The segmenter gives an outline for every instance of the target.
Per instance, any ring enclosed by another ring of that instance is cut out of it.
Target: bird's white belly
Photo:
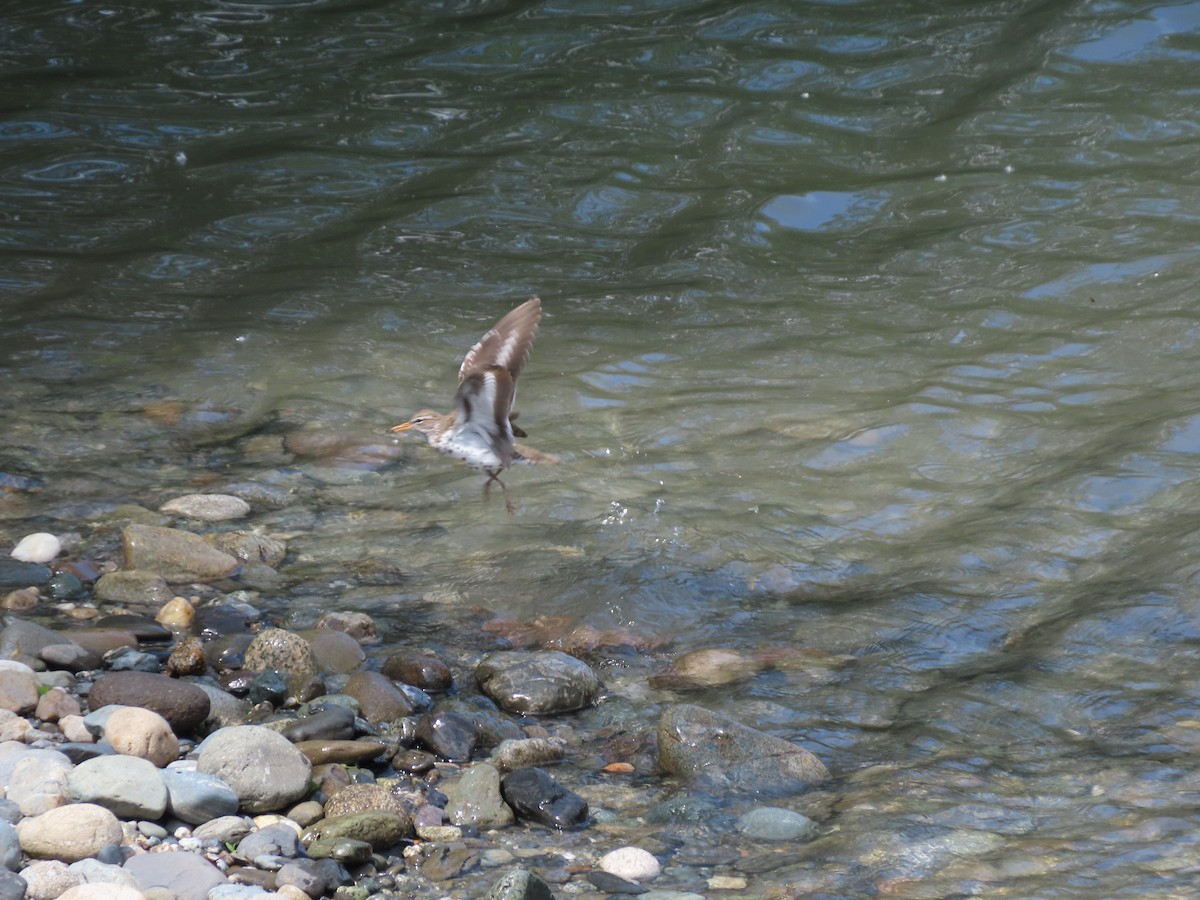
[[[478,470],[497,473],[504,468],[503,462],[486,438],[470,430],[466,430],[445,441],[438,449]]]

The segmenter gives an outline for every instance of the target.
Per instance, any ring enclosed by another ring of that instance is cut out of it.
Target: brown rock
[[[450,669],[439,657],[429,651],[400,651],[388,657],[381,667],[381,673],[388,677],[431,692],[446,692],[452,687],[453,679]]]
[[[26,587],[6,593],[0,600],[0,608],[13,611],[27,611],[35,607],[39,600],[39,590],[35,587]]]
[[[123,647],[137,648],[138,644],[137,638],[132,632],[118,628],[73,628],[61,631],[64,638],[68,639],[101,657],[112,650]]]
[[[199,687],[159,674],[129,671],[107,673],[95,681],[88,698],[89,709],[94,710],[109,704],[140,707],[154,711],[165,718],[176,734],[191,734],[209,715],[210,703],[208,695]]]
[[[389,750],[389,746],[383,742],[372,740],[308,740],[295,742],[295,746],[315,765],[329,763],[357,764],[376,759]]]
[[[360,672],[351,676],[343,691],[358,701],[363,717],[372,723],[392,722],[406,717],[412,714],[414,707],[409,698],[387,678],[378,672]]]
[[[39,719],[50,722],[56,722],[65,716],[78,716],[81,712],[81,708],[77,700],[61,688],[52,688],[39,698],[34,714]]]
[[[321,671],[340,674],[350,673],[358,669],[365,660],[365,654],[357,641],[346,633],[329,629],[316,629],[306,635],[316,662]]]
[[[166,672],[171,675],[178,676],[191,675],[195,676],[202,675],[207,671],[207,661],[203,644],[198,638],[190,637],[180,642],[172,651],[166,663]]]
[[[378,640],[375,622],[365,613],[341,610],[328,612],[322,615],[315,627],[345,632],[360,643],[373,643]]]
[[[34,711],[38,702],[38,682],[32,672],[24,669],[6,669],[0,669],[0,709],[8,710],[19,715],[26,715]]]
[[[104,736],[118,753],[129,756],[136,756],[151,762],[157,767],[162,768],[179,757],[179,742],[165,718],[151,710],[134,707],[123,707],[113,712],[105,722]]]

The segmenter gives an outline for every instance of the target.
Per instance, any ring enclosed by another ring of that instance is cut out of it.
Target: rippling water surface
[[[85,523],[124,502],[154,506],[186,490],[255,480],[298,493],[303,501],[256,524],[289,534],[293,565],[265,603],[300,624],[331,603],[368,610],[399,635],[444,603],[525,620],[541,616],[644,636],[648,646],[835,655],[851,661],[819,677],[787,663],[702,700],[809,746],[845,778],[839,828],[804,865],[815,890],[923,896],[1000,891],[1022,896],[1184,896],[1196,877],[1197,740],[1200,376],[1195,278],[1200,234],[1200,5],[1119,2],[795,3],[631,2],[94,2],[27,4],[0,20],[5,95],[0,123],[0,380],[5,396],[0,470],[44,478],[42,493],[0,495],[0,534],[79,530],[84,552],[112,551],[116,535]],[[382,431],[422,405],[449,406],[460,355],[505,311],[536,292],[546,312],[517,404],[532,444],[563,456],[563,465],[509,473],[518,515],[480,501],[481,476]]]

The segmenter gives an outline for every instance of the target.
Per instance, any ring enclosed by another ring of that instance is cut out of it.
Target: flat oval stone
[[[365,740],[313,740],[297,742],[294,746],[304,754],[314,765],[333,762],[355,764],[366,761],[376,759],[389,750],[389,745],[381,741]]]
[[[249,504],[239,497],[226,494],[191,494],[175,498],[162,505],[158,510],[164,514],[185,517],[207,522],[226,521],[245,517],[252,511]]]
[[[59,539],[53,534],[42,532],[27,535],[21,539],[10,553],[12,558],[22,562],[43,563],[49,562],[59,555],[62,549]]]

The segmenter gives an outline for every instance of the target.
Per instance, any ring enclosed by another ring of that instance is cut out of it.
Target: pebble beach
[[[516,621],[476,614],[458,646],[392,633],[364,611],[328,609],[306,628],[282,627],[260,588],[278,584],[289,565],[288,536],[255,525],[256,515],[283,501],[259,485],[174,497],[159,507],[120,506],[102,523],[109,541],[87,542],[76,533],[31,532],[15,538],[0,563],[0,787],[0,898],[292,898],[532,898],[637,895],[652,898],[793,896],[804,889],[803,862],[819,848],[820,824],[832,804],[827,766],[801,746],[704,708],[704,691],[725,689],[773,663],[719,648],[673,657],[664,642],[636,634],[595,632],[554,620]]]

